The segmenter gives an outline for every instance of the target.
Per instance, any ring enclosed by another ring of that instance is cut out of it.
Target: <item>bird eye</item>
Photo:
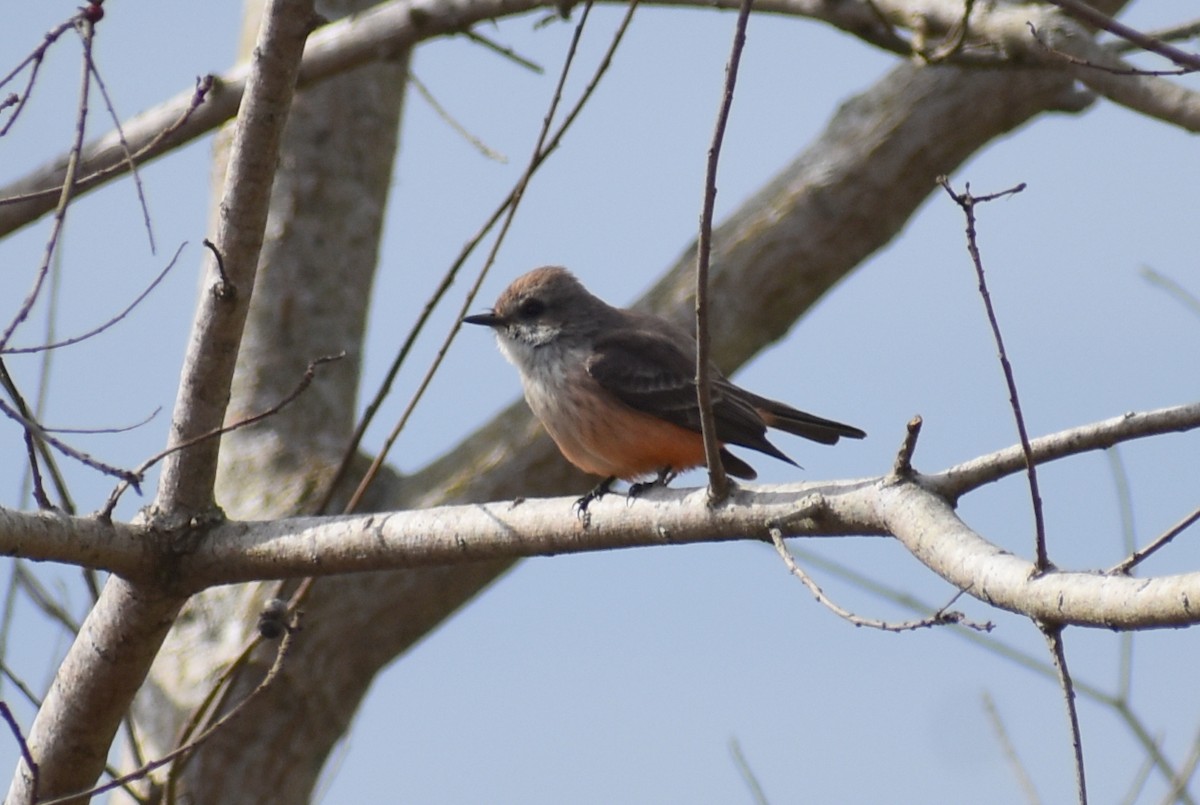
[[[518,312],[521,319],[531,319],[535,318],[545,311],[545,303],[541,300],[537,298],[527,298],[520,304]]]

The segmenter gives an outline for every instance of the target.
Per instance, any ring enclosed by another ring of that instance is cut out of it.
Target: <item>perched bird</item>
[[[589,292],[572,273],[561,267],[540,267],[517,278],[500,296],[491,312],[465,317],[464,323],[488,326],[495,330],[500,350],[520,372],[526,400],[566,458],[582,470],[606,479],[576,503],[581,510],[607,492],[617,479],[632,481],[656,473],[656,480],[631,486],[633,496],[656,484],[666,484],[680,472],[706,464],[695,381],[696,343],[690,334],[659,316],[611,306]],[[765,437],[769,426],[824,444],[835,444],[840,437],[863,438],[864,430],[819,417],[752,393],[730,382],[713,366],[711,392],[716,435],[722,446],[720,456],[727,473],[739,478],[755,479],[755,469],[726,449],[726,444],[750,448],[798,466]]]

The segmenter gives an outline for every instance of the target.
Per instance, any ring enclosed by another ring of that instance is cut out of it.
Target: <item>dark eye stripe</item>
[[[538,317],[545,309],[545,305],[539,298],[528,298],[522,302],[519,309],[519,313],[522,318],[528,319]]]

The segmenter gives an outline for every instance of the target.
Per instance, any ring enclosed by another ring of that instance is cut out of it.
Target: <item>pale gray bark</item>
[[[171,425],[170,443],[180,445],[221,425],[253,279],[282,124],[286,118],[304,44],[313,22],[311,0],[274,0],[256,50],[235,145],[234,180],[222,191],[222,218],[215,238],[226,259],[227,277],[235,287],[217,295],[208,289],[201,295]],[[137,583],[111,576],[64,660],[27,736],[29,749],[40,770],[34,776],[22,761],[8,793],[9,803],[22,803],[69,794],[88,788],[102,772],[113,738],[133,693],[138,689],[185,597],[170,583],[168,558],[153,583]],[[210,440],[191,449],[175,452],[166,461],[150,520],[164,531],[156,545],[163,559],[172,553],[171,541],[187,534],[186,525],[210,513],[218,443]]]
[[[229,516],[263,518],[310,512],[337,466],[354,425],[365,322],[396,151],[406,77],[407,50],[391,59],[374,63],[301,92],[293,105],[273,194],[255,292],[231,394],[230,419],[269,409],[293,390],[311,359],[345,352],[344,359],[322,366],[316,382],[290,406],[263,423],[228,434],[223,440],[216,494]],[[306,800],[330,746],[348,725],[355,702],[369,682],[375,662],[360,663],[353,652],[324,653],[319,642],[304,639],[272,692],[284,695],[225,727],[189,762],[179,781],[179,793],[197,802],[298,802]],[[194,599],[170,637],[135,708],[139,723],[147,725],[147,750],[152,756],[169,750],[180,726],[210,687],[214,671],[239,652],[254,629],[257,610],[274,583],[210,590]],[[267,646],[251,674],[243,674],[233,692],[232,702],[254,687],[270,665],[273,649]],[[366,3],[321,2],[317,11],[331,19],[366,7]],[[324,621],[323,616],[306,619],[305,633]],[[247,21],[257,20],[259,3],[247,7]],[[323,610],[315,600],[304,607],[315,616]],[[263,747],[265,752],[252,751],[247,758],[246,745]],[[357,632],[352,622],[340,627]],[[218,146],[218,174],[223,150]]]

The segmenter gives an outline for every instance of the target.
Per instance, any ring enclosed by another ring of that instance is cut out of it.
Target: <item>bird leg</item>
[[[640,496],[651,489],[660,486],[666,487],[677,475],[669,465],[660,469],[655,480],[633,484],[629,487],[628,497],[632,499]]]
[[[590,521],[590,516],[586,510],[592,501],[597,500],[610,492],[612,484],[617,480],[616,476],[610,476],[598,484],[590,491],[574,502],[573,507],[576,510],[578,518],[586,524]]]

